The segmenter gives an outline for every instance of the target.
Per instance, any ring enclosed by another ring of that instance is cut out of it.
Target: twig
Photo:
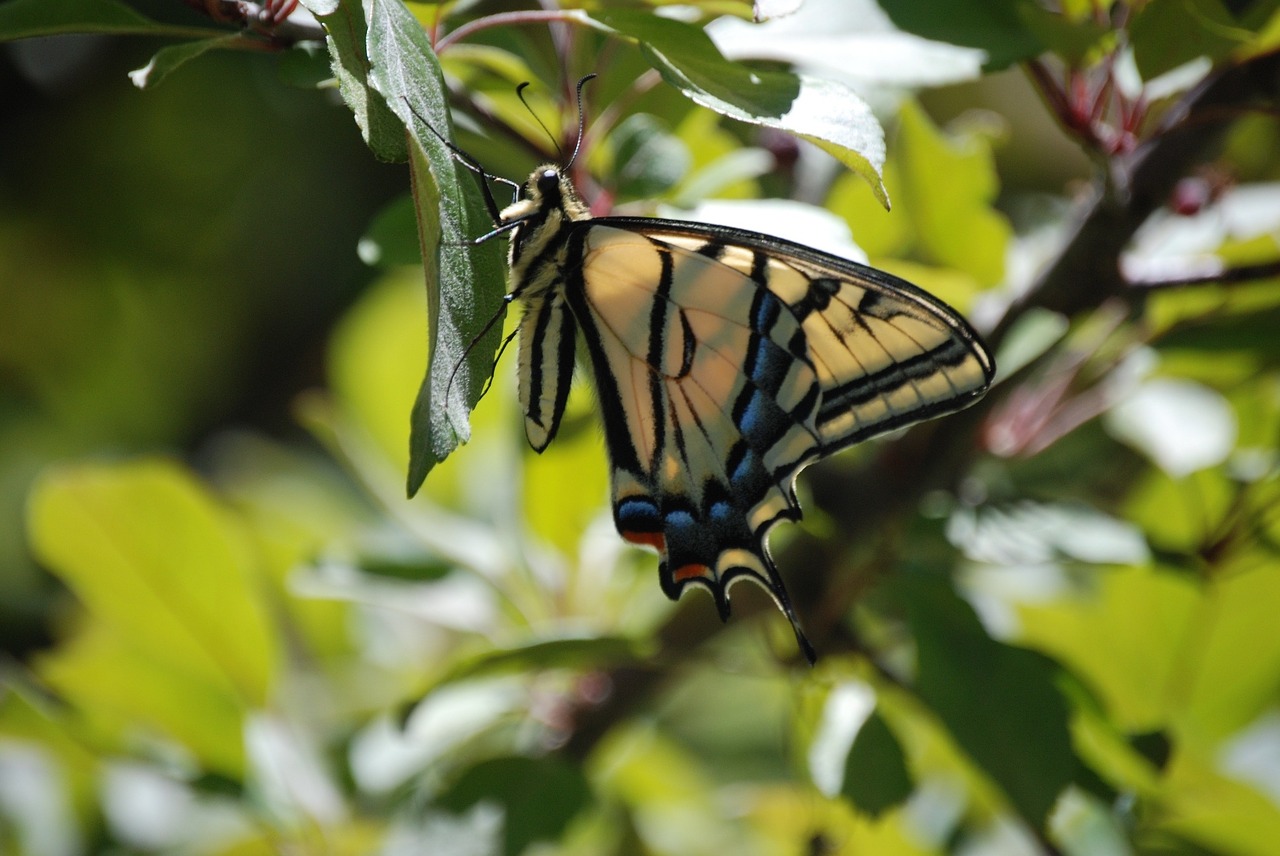
[[[1151,291],[1165,289],[1174,289],[1205,285],[1220,284],[1224,285],[1237,284],[1280,277],[1280,258],[1269,262],[1229,267],[1215,260],[1209,262],[1210,269],[1181,277],[1165,278],[1126,277],[1127,284],[1131,287]]]

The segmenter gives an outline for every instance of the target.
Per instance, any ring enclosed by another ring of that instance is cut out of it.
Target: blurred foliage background
[[[428,317],[407,168],[377,161],[333,85],[315,19],[288,3],[266,5],[280,20],[232,18],[251,7],[144,0],[6,0],[0,13],[0,517],[0,853],[250,853],[1269,854],[1280,839],[1280,364],[1280,13],[1272,0],[757,3],[765,24],[743,2],[581,4],[593,27],[559,5],[491,1],[409,5],[439,53],[460,145],[495,174],[519,180],[556,148],[514,92],[527,79],[529,104],[564,146],[577,132],[572,83],[591,71],[582,185],[597,210],[689,216],[776,233],[865,258],[938,294],[970,317],[998,351],[998,384],[979,407],[824,460],[799,479],[806,521],[773,533],[774,553],[822,659],[808,669],[764,593],[739,586],[727,625],[702,596],[670,604],[657,588],[654,556],[623,546],[608,517],[606,465],[589,391],[579,382],[559,438],[541,457],[525,444],[509,354],[473,419],[473,439],[432,471],[417,499],[404,499],[410,414],[426,364]],[[743,73],[740,67],[819,79],[833,115],[862,98],[885,130],[886,213],[866,179],[778,129],[726,118],[667,80]],[[331,26],[404,13],[379,3],[305,3]]]

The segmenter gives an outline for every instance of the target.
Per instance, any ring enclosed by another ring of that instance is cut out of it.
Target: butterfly
[[[968,322],[943,302],[896,276],[786,240],[736,228],[646,217],[591,216],[563,168],[548,164],[535,169],[512,204],[500,211],[483,184],[495,230],[480,239],[509,235],[509,294],[524,310],[518,326],[518,389],[528,442],[539,453],[553,441],[566,408],[579,340],[585,343],[611,467],[612,516],[623,540],[658,551],[662,591],[674,601],[691,585],[710,590],[722,620],[730,615],[729,585],[745,577],[764,586],[790,621],[801,651],[812,664],[816,659],[767,547],[767,533],[776,522],[802,517],[793,486],[800,469],[820,458],[873,436],[966,407],[984,394],[994,375],[994,361]],[[468,157],[463,163],[486,178],[492,178]]]

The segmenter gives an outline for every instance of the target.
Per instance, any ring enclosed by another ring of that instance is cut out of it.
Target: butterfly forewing
[[[823,396],[816,424],[822,454],[914,422],[962,409],[982,394],[990,383],[994,369],[991,359],[966,321],[941,302],[907,282],[878,270],[781,240],[742,231],[675,222],[626,219],[626,225],[645,223],[649,237],[705,254],[715,242],[723,246],[718,256],[722,263],[746,274],[783,300],[804,329],[805,354],[817,373]]]

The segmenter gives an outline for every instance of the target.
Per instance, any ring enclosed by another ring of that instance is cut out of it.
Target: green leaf
[[[1280,579],[1275,552],[1253,548],[1262,554],[1252,571],[1218,576],[1205,591],[1205,603],[1190,627],[1195,631],[1196,655],[1194,675],[1185,663],[1181,672],[1175,673],[1188,691],[1186,723],[1200,740],[1211,742],[1226,738],[1259,718],[1274,716],[1274,704],[1280,666],[1280,634],[1276,629],[1275,606],[1280,600]],[[1274,514],[1274,502],[1267,509]]]
[[[74,33],[129,34],[165,35],[172,29],[141,14],[118,0],[9,0],[0,4],[0,41]],[[210,29],[209,34],[218,32]]]
[[[609,469],[606,457],[602,452],[598,424],[597,399],[587,384],[576,384],[570,392],[556,442],[539,455],[524,445],[524,471],[520,484],[525,525],[530,533],[554,546],[567,558],[579,555],[586,534],[606,506],[608,499]]]
[[[879,0],[879,5],[899,28],[929,39],[983,49],[988,53],[987,68],[995,70],[1042,53],[1046,48],[1026,22],[1024,16],[1033,5],[1029,0]]]
[[[479,655],[458,662],[436,685],[441,685],[467,679],[509,674],[528,673],[557,668],[580,669],[598,669],[641,660],[646,655],[647,646],[632,639],[619,637],[551,639],[511,648],[493,648]]]
[[[169,668],[232,691],[247,705],[265,705],[278,661],[278,643],[253,578],[254,566],[239,533],[190,474],[167,460],[146,460],[130,464],[72,467],[50,471],[38,481],[30,500],[28,528],[35,554],[72,589],[91,614],[101,619],[124,641]]]
[[[129,77],[136,87],[144,90],[154,87],[179,67],[211,50],[219,48],[234,48],[244,44],[246,40],[241,33],[232,33],[214,38],[190,41],[162,48],[150,59],[147,65],[129,73]]]
[[[1017,811],[1031,824],[1042,828],[1057,798],[1072,781],[1078,769],[1068,729],[1068,707],[1056,684],[1061,670],[1053,662],[1036,653],[997,642],[988,636],[970,605],[962,600],[946,582],[912,578],[902,580],[900,589],[916,642],[918,663],[917,688],[921,698],[935,710],[963,750],[1001,787]]]
[[[502,313],[506,274],[499,241],[473,246],[471,240],[490,231],[493,224],[472,175],[460,165],[438,134],[448,136],[450,124],[443,77],[422,27],[399,0],[377,0],[372,4],[369,26],[369,56],[376,58],[368,79],[404,127],[409,129],[409,158],[427,288],[429,363],[411,418],[410,459],[407,488],[412,497],[430,470],[470,436],[469,416],[493,370],[493,359],[502,330],[495,323],[483,337],[485,326]]]
[[[1131,493],[1126,507],[1126,517],[1141,527],[1153,549],[1174,553],[1197,554],[1211,542],[1232,508],[1235,489],[1220,469],[1199,470],[1182,478],[1175,478],[1154,468]]]
[[[300,89],[316,89],[335,80],[327,46],[311,41],[297,43],[279,55],[278,68],[280,80],[290,86]]]
[[[380,454],[379,458],[402,472],[407,470],[409,459],[407,414],[411,412],[427,356],[426,337],[421,329],[427,306],[417,272],[406,268],[392,272],[371,285],[358,303],[349,310],[334,331],[328,352],[327,381],[344,417],[349,418]]]
[[[897,195],[914,226],[918,251],[930,261],[968,273],[982,284],[994,284],[1003,277],[1005,252],[1013,232],[1006,218],[992,206],[999,191],[999,181],[988,143],[976,134],[954,139],[943,135],[916,104],[907,101],[903,106],[893,150],[901,190]]]
[[[661,195],[685,178],[691,163],[690,153],[681,140],[672,134],[664,122],[649,114],[633,114],[622,121],[609,136],[615,150],[615,171],[618,181],[618,194],[623,197],[637,199],[650,199]]]
[[[1214,60],[1220,59],[1252,38],[1252,34],[1237,25],[1233,17],[1220,0],[1161,0],[1143,4],[1129,26],[1129,34],[1139,72],[1145,81],[1201,56]]]
[[[379,159],[388,162],[403,162],[408,158],[403,123],[399,121],[376,90],[371,88],[369,78],[372,64],[366,46],[368,26],[362,4],[356,0],[301,0],[302,5],[312,12],[325,28],[332,66],[343,99],[351,110],[367,144]]]
[[[1096,575],[1093,591],[1084,596],[1042,604],[1024,604],[1019,607],[1021,630],[1019,641],[1049,653],[1070,667],[1100,700],[1111,721],[1124,732],[1147,732],[1167,727],[1188,667],[1181,652],[1201,601],[1196,585],[1190,577],[1152,568],[1136,567],[1111,569]]]
[[[418,240],[416,207],[413,196],[407,193],[389,202],[379,211],[358,245],[358,252],[362,260],[370,266],[384,269],[422,264],[421,247]]]
[[[553,758],[506,757],[484,761],[468,769],[437,801],[439,805],[459,814],[483,801],[495,803],[504,809],[503,853],[507,856],[519,856],[529,845],[539,841],[554,841],[560,837],[571,820],[592,802],[590,787],[580,769]]]
[[[880,176],[885,154],[882,129],[864,101],[842,84],[802,74],[759,70],[725,59],[702,29],[674,20],[641,12],[613,11],[583,20],[600,29],[636,41],[644,55],[665,80],[696,103],[740,121],[781,130],[806,138],[825,150],[866,179],[883,204],[889,205]]]
[[[847,756],[841,793],[862,811],[874,818],[878,817],[885,811],[903,803],[911,794],[913,786],[901,746],[889,726],[877,711],[873,711],[861,727]]]
[[[144,648],[98,621],[69,642],[36,659],[35,672],[76,715],[70,718],[83,740],[89,740],[96,750],[105,754],[126,753],[137,744],[140,729],[150,733],[148,737],[176,741],[199,761],[202,768],[238,779],[244,775],[243,723],[248,706],[221,682],[208,680],[200,671],[169,662],[168,652]]]

